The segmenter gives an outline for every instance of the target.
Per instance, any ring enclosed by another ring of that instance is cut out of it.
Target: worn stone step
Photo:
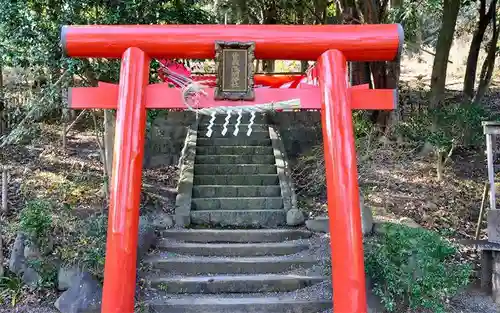
[[[276,174],[277,172],[276,165],[272,164],[195,164],[194,168],[194,172],[195,176],[198,175],[239,175],[243,174],[247,175],[268,174]]]
[[[315,276],[286,275],[268,274],[260,274],[256,275],[231,275],[203,276],[195,276],[155,277],[150,277],[146,279],[149,283],[151,287],[160,289],[160,290],[170,294],[210,294],[233,293],[251,293],[274,292],[287,292],[310,286],[317,283],[324,281],[325,277]]]
[[[256,115],[255,113],[254,123],[257,124],[266,124],[267,122],[265,114],[261,114],[257,113]],[[219,124],[224,124],[226,121],[227,114],[216,114],[215,117],[214,123]],[[212,116],[208,115],[201,115],[200,118],[200,125],[205,125],[209,124],[212,118]],[[251,116],[249,112],[244,114],[243,113],[240,122],[244,124],[248,124],[250,121]],[[236,124],[238,115],[236,114],[232,114],[230,120],[229,119],[230,124]]]
[[[270,228],[285,225],[286,223],[286,214],[284,210],[195,210],[191,212],[191,223],[197,225],[207,225],[227,227],[229,226],[234,227]]]
[[[252,131],[269,131],[269,125],[267,124],[255,124],[255,123],[251,126]],[[212,126],[212,130],[215,132],[219,132],[219,133],[223,130],[224,126],[223,127],[224,123],[217,123]],[[227,132],[231,134],[233,133],[236,128],[236,121],[231,121],[231,123],[230,123],[226,126],[228,130]],[[246,134],[249,124],[247,123],[240,123],[239,126],[239,133],[241,133]],[[208,124],[202,124],[200,125],[199,126],[199,130],[203,132],[206,132],[208,128]]]
[[[245,185],[240,186],[228,185],[205,185],[201,186],[193,186],[193,198],[230,197],[281,197],[281,187],[277,185],[259,186]]]
[[[279,184],[279,179],[277,174],[253,175],[200,175],[198,174],[194,176],[194,185],[275,185]]]
[[[259,296],[237,297],[214,295],[209,297],[198,295],[185,295],[177,297],[161,298],[157,300],[148,301],[147,304],[152,311],[158,313],[198,313],[202,312],[213,313],[317,313],[332,308],[332,300],[319,298],[299,299],[291,295],[280,295],[273,294],[273,296]]]
[[[192,210],[277,210],[283,208],[283,199],[280,197],[248,197],[244,198],[240,197],[229,197],[225,198],[192,198]]]
[[[198,164],[275,164],[275,159],[274,155],[197,155],[195,158],[195,163]]]
[[[289,241],[309,238],[313,234],[310,232],[305,230],[293,229],[170,229],[162,231],[162,237],[180,241],[202,243],[251,243],[274,242]]]
[[[265,138],[253,137],[252,135],[248,137],[235,137],[221,138],[217,138],[197,137],[197,146],[271,146],[271,141],[269,138]]]
[[[156,245],[157,249],[173,253],[200,256],[238,256],[242,257],[259,256],[277,256],[294,254],[309,248],[309,244],[306,242],[289,242],[239,243],[199,243],[179,242],[166,239],[162,239]]]
[[[272,146],[266,146],[268,145],[264,146],[196,146],[196,156],[203,155],[274,155]]]
[[[198,130],[198,138],[237,138],[241,139],[248,138],[255,138],[266,139],[270,138],[269,130],[259,130],[252,127],[252,131],[250,135],[251,136],[247,136],[247,132],[248,128],[244,128],[240,127],[239,132],[235,137],[232,131],[228,126],[228,130],[226,134],[222,134],[222,130],[213,129],[212,133],[210,137],[207,137],[208,129]]]
[[[200,275],[209,274],[256,274],[279,273],[285,272],[297,268],[308,268],[315,264],[317,261],[309,257],[282,256],[274,257],[213,257],[191,256],[181,256],[177,257],[157,255],[145,257],[144,262],[153,270],[165,271],[170,274],[180,274],[191,275],[196,274]]]

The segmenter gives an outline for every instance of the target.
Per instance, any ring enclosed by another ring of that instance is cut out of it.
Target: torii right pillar
[[[324,147],[329,222],[332,257],[332,272],[334,291],[334,312],[344,313],[357,312],[367,312],[363,246],[361,226],[357,167],[352,118],[352,108],[348,91],[348,81],[347,62],[343,53],[337,50],[328,50],[321,55],[317,62],[318,78],[321,94],[321,110]]]

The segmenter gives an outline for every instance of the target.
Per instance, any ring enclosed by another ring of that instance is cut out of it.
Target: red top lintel
[[[215,57],[215,41],[252,41],[256,43],[255,56],[260,59],[316,60],[323,52],[332,49],[340,50],[348,61],[390,61],[399,57],[404,37],[401,24],[388,24],[374,25],[369,25],[107,25],[63,26],[61,33],[61,43],[66,55],[73,57],[96,57],[121,58],[125,50],[130,47],[140,48],[153,58],[171,58],[208,59]]]

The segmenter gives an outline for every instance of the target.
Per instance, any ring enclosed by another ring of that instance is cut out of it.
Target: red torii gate
[[[134,296],[136,281],[136,255],[145,127],[146,109],[185,108],[179,89],[169,88],[167,84],[148,85],[150,58],[177,58],[200,59],[215,58],[215,41],[255,41],[255,58],[263,59],[317,60],[319,87],[300,89],[255,89],[255,104],[300,98],[302,109],[321,109],[331,240],[334,313],[366,313],[365,277],[355,149],[352,126],[352,109],[393,109],[397,102],[396,90],[369,90],[367,86],[349,87],[347,77],[347,61],[392,61],[400,56],[403,40],[403,30],[399,24],[383,25],[317,25],[313,26],[267,25],[163,25],[63,26],[61,34],[61,42],[66,55],[73,57],[97,57],[122,58],[119,86],[101,83],[99,87],[73,88],[70,94],[70,109],[89,108],[118,109],[115,135],[113,169],[112,173],[102,313],[132,313],[134,309]],[[200,107],[242,105],[235,101],[217,101],[213,99],[213,90],[207,90],[210,97],[201,100]]]

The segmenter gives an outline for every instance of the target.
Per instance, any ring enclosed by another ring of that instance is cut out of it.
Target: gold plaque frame
[[[254,100],[255,96],[254,87],[254,76],[255,42],[235,42],[215,41],[215,63],[217,76],[216,79],[216,86],[214,94],[214,98],[217,100]],[[225,83],[228,76],[233,74],[228,72],[228,64],[231,60],[226,59],[228,52],[238,53],[240,57],[242,54],[244,57],[237,60],[243,60],[242,65],[240,62],[236,67],[238,70],[238,86],[234,88],[228,88]],[[244,74],[242,80],[239,79],[242,70]]]

